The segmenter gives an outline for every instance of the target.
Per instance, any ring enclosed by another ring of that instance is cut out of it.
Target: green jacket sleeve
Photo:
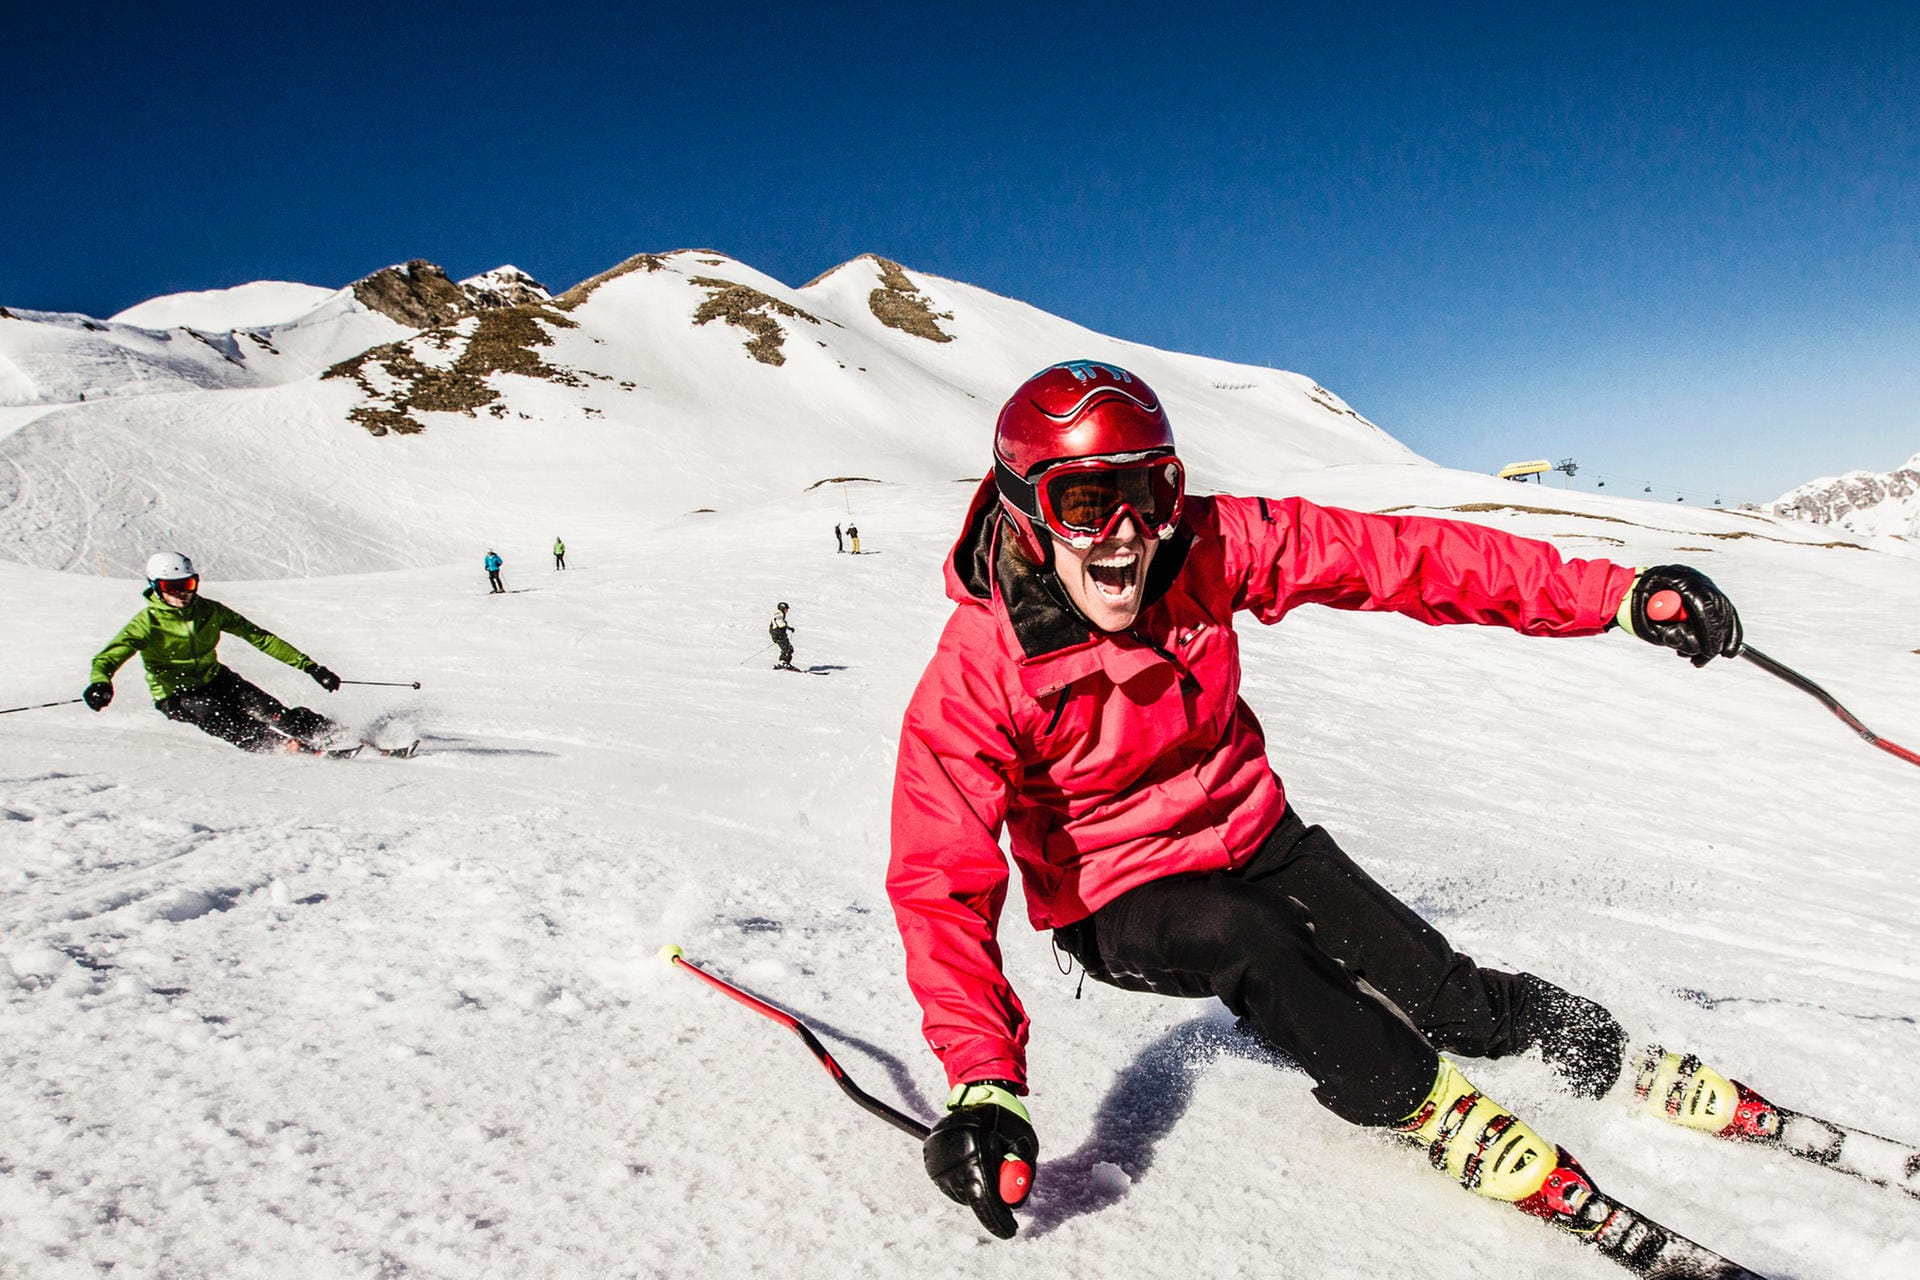
[[[147,611],[143,610],[131,619],[93,659],[90,674],[90,683],[110,683],[118,669],[143,647],[150,632],[150,617]]]
[[[221,631],[239,637],[268,655],[298,670],[308,671],[317,665],[313,660],[280,638],[260,627],[227,606],[215,604],[217,624]]]

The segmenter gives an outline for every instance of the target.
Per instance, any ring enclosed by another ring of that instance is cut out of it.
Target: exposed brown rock
[[[472,311],[474,306],[465,292],[447,277],[439,266],[424,260],[413,260],[401,266],[384,268],[354,283],[352,287],[356,299],[363,305],[413,329],[423,329],[450,322]]]
[[[1332,400],[1332,393],[1315,383],[1307,395],[1313,402],[1333,413],[1350,417],[1356,421],[1376,431],[1382,430],[1351,408],[1342,408]]]
[[[869,257],[880,269],[881,286],[871,291],[868,299],[870,310],[885,326],[931,341],[943,343],[953,341],[953,336],[940,329],[937,320],[953,320],[952,312],[935,312],[900,264],[870,253]]]
[[[816,325],[822,322],[811,314],[751,287],[712,277],[692,277],[692,283],[710,291],[709,299],[696,310],[693,317],[695,325],[704,325],[717,318],[748,331],[752,336],[744,346],[756,361],[777,366],[786,363],[781,348],[786,335],[774,315],[805,320]]]
[[[414,338],[376,347],[333,366],[323,375],[323,379],[352,379],[372,403],[356,406],[347,416],[376,436],[417,433],[425,429],[415,411],[457,412],[470,416],[485,406],[498,417],[507,410],[486,378],[493,373],[512,373],[577,387],[585,385],[572,370],[547,365],[535,349],[552,345],[546,326],[573,328],[576,322],[540,306],[516,306],[484,311],[472,318],[473,332],[466,336],[445,328],[436,328]],[[460,347],[451,367],[442,368],[421,361],[414,346],[422,341],[443,350]],[[376,390],[367,366],[375,365],[398,386],[390,390]]]

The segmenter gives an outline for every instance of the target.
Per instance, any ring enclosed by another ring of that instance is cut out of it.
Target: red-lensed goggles
[[[1038,520],[1049,532],[1081,551],[1111,537],[1124,517],[1131,516],[1144,535],[1155,540],[1169,536],[1178,525],[1184,494],[1184,468],[1177,456],[1167,451],[1082,457],[1048,465],[1031,480],[1021,478],[996,459],[996,478],[999,490],[1015,508]]]
[[[183,596],[196,593],[200,581],[197,575],[184,578],[157,580],[154,585],[160,593]]]

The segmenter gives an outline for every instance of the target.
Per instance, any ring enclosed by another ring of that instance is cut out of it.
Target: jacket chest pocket
[[[1197,689],[1193,705],[1196,724],[1204,724],[1217,733],[1223,732],[1232,718],[1238,695],[1239,674],[1237,637],[1231,628],[1207,623],[1176,627],[1169,636],[1170,651],[1189,676],[1189,685]]]

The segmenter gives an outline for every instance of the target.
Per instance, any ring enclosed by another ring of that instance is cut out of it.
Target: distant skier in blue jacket
[[[490,549],[487,553],[484,562],[484,566],[489,578],[491,586],[490,593],[504,593],[505,589],[500,576],[500,572],[503,562],[500,556],[494,551]]]

